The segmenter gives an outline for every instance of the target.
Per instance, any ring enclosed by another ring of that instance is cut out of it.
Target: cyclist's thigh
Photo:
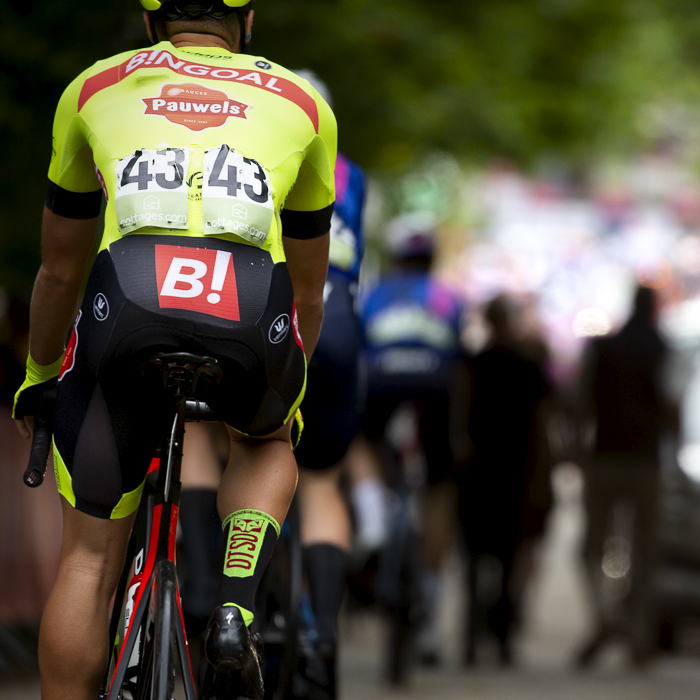
[[[324,320],[320,338],[308,369],[307,390],[301,407],[304,418],[304,430],[301,441],[295,452],[299,465],[309,469],[328,469],[343,459],[351,442],[360,429],[358,361],[360,345],[360,332],[357,320],[352,308],[352,301],[347,282],[338,275],[329,275],[330,292],[326,300]]]
[[[104,582],[104,591],[114,591],[123,565],[128,540],[133,524],[133,516],[115,520],[95,518],[74,508],[64,500],[62,504],[63,510],[63,527],[60,566],[69,568],[73,572],[79,572],[98,581]]]
[[[150,390],[133,368],[105,362],[104,352],[115,330],[124,300],[108,256],[100,256],[89,278],[84,301],[69,346],[59,379],[56,404],[54,444],[55,471],[59,490],[69,503],[84,513],[100,518],[119,518],[130,514],[137,506],[143,480],[160,435],[159,417],[163,415],[163,406],[156,393]]]

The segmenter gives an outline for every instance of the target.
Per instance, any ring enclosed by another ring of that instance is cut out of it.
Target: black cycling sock
[[[336,637],[336,622],[345,591],[348,557],[347,553],[338,547],[330,544],[316,544],[303,548],[304,564],[309,585],[312,604],[320,643],[327,643],[335,645]]]
[[[183,557],[185,565],[185,575],[182,582],[182,601],[184,610],[195,617],[206,618],[211,611],[218,582],[216,562],[220,536],[220,520],[216,506],[217,491],[213,489],[186,489],[181,492],[179,516],[181,526]]]
[[[224,532],[228,531],[224,556],[223,570],[216,599],[216,606],[234,605],[240,609],[247,627],[252,623],[254,616],[254,604],[256,592],[279,536],[280,526],[272,516],[257,510],[240,510],[231,514],[224,520],[223,527]]]

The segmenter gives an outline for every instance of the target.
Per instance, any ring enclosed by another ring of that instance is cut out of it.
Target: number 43
[[[228,164],[225,179],[221,176],[229,154],[233,155],[229,147],[224,144],[220,148],[215,160],[208,182],[209,186],[225,187],[229,197],[237,197],[238,191],[242,188],[249,199],[257,203],[265,203],[268,199],[269,189],[266,183],[266,178],[264,170],[260,164],[255,160],[243,157],[241,162],[256,167],[256,171],[253,175],[255,180],[260,183],[260,193],[256,192],[253,184],[238,181],[238,166],[234,164]]]
[[[180,148],[170,148],[156,151],[156,156],[166,160],[164,164],[166,168],[172,168],[173,174],[172,179],[167,179],[166,174],[158,169],[155,173],[155,182],[158,187],[165,189],[176,189],[182,186],[184,179],[184,171],[182,165],[185,161],[185,150]],[[137,184],[139,190],[147,190],[150,182],[154,180],[154,176],[149,170],[151,164],[155,165],[155,159],[149,163],[148,158],[143,159],[143,152],[139,150],[135,152],[122,173],[121,187],[131,184]],[[132,174],[137,162],[138,166],[137,174]]]

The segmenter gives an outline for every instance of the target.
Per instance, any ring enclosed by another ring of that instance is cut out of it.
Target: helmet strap
[[[147,19],[148,25],[150,32],[153,38],[153,44],[159,43],[159,40],[154,20],[154,13],[149,11],[147,14]]]
[[[239,21],[240,31],[240,52],[244,54],[249,53],[249,45],[251,36],[246,34],[246,21],[247,13],[241,11],[237,11]]]

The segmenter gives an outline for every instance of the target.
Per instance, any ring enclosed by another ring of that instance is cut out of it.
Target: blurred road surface
[[[572,669],[572,658],[589,630],[586,590],[578,554],[584,522],[580,504],[581,481],[575,468],[560,468],[555,475],[556,507],[552,515],[542,550],[539,568],[528,593],[526,617],[516,651],[516,666],[503,671],[495,662],[495,649],[481,647],[477,667],[466,671],[459,663],[462,622],[461,570],[457,557],[450,563],[440,619],[447,646],[443,665],[437,670],[415,670],[407,687],[400,690],[389,689],[382,679],[383,624],[371,614],[343,619],[342,636],[341,688],[343,700],[386,700],[439,698],[444,700],[696,700],[700,695],[700,656],[680,656],[658,659],[642,672],[631,672],[624,648],[610,647],[592,670],[585,672]],[[0,699],[5,700],[40,700],[36,681],[0,686]]]
[[[632,672],[625,650],[620,647],[608,648],[591,671],[574,670],[572,662],[575,653],[590,630],[586,584],[578,553],[584,526],[581,498],[582,483],[577,469],[565,467],[557,470],[554,483],[557,502],[549,523],[537,573],[528,592],[525,619],[516,650],[515,668],[504,670],[496,663],[496,648],[479,647],[478,665],[469,670],[460,665],[461,646],[459,642],[463,623],[460,564],[455,558],[449,567],[441,616],[447,646],[443,666],[438,670],[417,670],[406,688],[395,692],[382,682],[381,662],[384,626],[374,618],[345,621],[341,680],[344,700],[423,699],[428,698],[478,700],[681,700],[700,698],[700,657],[692,656],[657,659],[644,671]]]

